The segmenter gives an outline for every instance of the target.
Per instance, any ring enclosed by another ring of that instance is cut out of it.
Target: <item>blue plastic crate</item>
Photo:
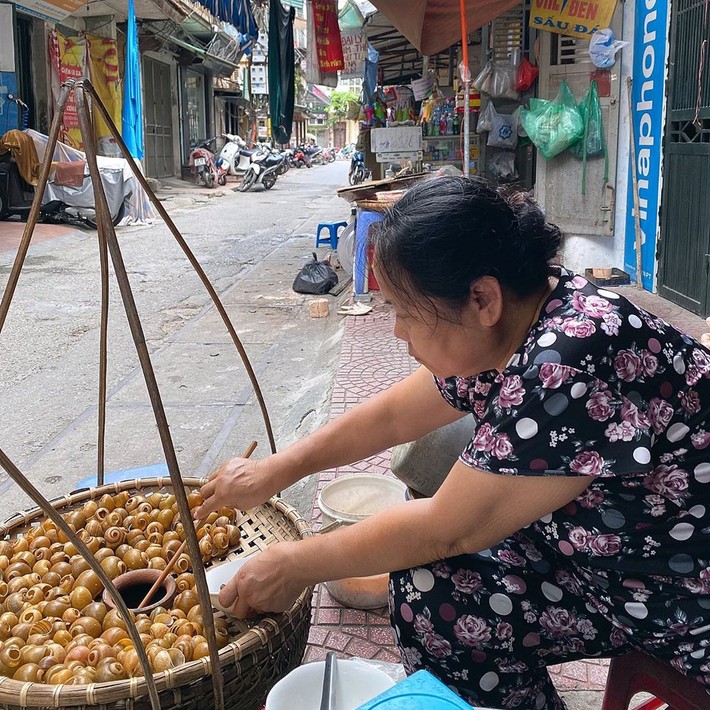
[[[457,695],[427,671],[422,670],[415,673],[386,691],[362,705],[356,710],[452,710],[461,709],[472,710],[470,706]]]

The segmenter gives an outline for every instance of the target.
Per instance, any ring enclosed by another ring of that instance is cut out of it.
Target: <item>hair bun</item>
[[[557,226],[546,221],[544,211],[530,192],[519,191],[508,194],[504,196],[514,215],[518,228],[521,252],[533,253],[542,257],[547,260],[554,258],[561,247],[562,235]]]

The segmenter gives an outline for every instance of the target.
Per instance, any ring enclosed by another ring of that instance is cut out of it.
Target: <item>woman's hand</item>
[[[277,492],[278,488],[272,481],[265,465],[265,461],[257,461],[236,457],[226,461],[208,477],[208,482],[202,487],[201,492],[203,502],[194,512],[195,519],[204,519],[211,513],[224,506],[243,510],[247,510],[262,504]]]
[[[232,608],[232,614],[239,619],[244,619],[258,613],[287,611],[308,584],[305,580],[299,580],[297,565],[293,563],[296,557],[294,548],[298,543],[283,542],[270,546],[264,551],[257,554],[240,568],[234,578],[224,586],[219,595],[220,605],[226,608]]]

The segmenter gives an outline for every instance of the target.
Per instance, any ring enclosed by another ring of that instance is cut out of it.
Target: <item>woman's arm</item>
[[[578,496],[593,480],[589,477],[534,477],[493,474],[474,470],[457,461],[436,495],[431,499],[411,501],[388,509],[358,524],[324,535],[298,542],[275,545],[244,566],[222,592],[219,599],[226,607],[235,604],[235,614],[243,619],[251,609],[259,611],[281,611],[287,608],[305,587],[319,582],[353,576],[364,576],[410,568],[459,554],[479,552],[499,542],[530,523],[563,506]]]
[[[395,445],[417,439],[427,433],[461,418],[465,414],[452,408],[441,396],[429,371],[421,366],[417,371],[391,387],[343,414],[281,452],[259,461],[250,461],[240,458],[230,459],[212,474],[209,481],[202,489],[204,503],[196,512],[197,518],[204,518],[211,512],[225,505],[246,509],[259,505],[276,493],[312,473],[358,461]]]

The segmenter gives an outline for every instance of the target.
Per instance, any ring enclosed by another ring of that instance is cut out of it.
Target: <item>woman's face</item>
[[[450,377],[455,375],[463,377],[472,376],[486,370],[495,368],[498,364],[493,353],[490,331],[480,321],[475,307],[463,307],[456,320],[450,316],[441,304],[437,304],[439,315],[434,312],[430,303],[422,300],[421,304],[404,304],[382,274],[376,273],[383,296],[393,306],[395,313],[394,336],[407,343],[409,355],[438,377]]]

